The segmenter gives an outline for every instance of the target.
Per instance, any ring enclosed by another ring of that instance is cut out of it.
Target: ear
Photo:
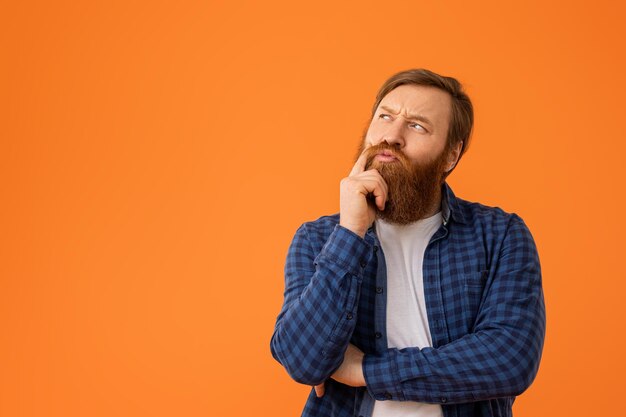
[[[462,147],[464,142],[460,141],[452,150],[449,151],[448,155],[447,166],[445,171],[450,172],[456,165],[460,156]]]

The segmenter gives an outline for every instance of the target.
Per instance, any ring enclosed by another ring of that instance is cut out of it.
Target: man
[[[545,335],[545,315],[539,259],[533,239],[523,220],[515,214],[457,198],[445,181],[467,149],[473,123],[473,106],[457,80],[422,69],[401,72],[388,79],[378,93],[370,122],[354,167],[340,185],[340,213],[303,224],[296,233],[286,260],[284,301],[271,341],[271,352],[295,381],[313,386],[302,416],[415,416],[426,417],[511,416],[513,400],[529,386],[537,373]]]

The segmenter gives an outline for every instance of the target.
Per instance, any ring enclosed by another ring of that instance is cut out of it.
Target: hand
[[[355,387],[366,386],[362,366],[364,354],[360,349],[353,345],[349,344],[345,353],[343,362],[331,377],[333,379],[343,384]],[[323,397],[325,389],[324,383],[314,386],[317,397]]]
[[[374,205],[368,202],[367,196],[373,193],[375,206],[380,210],[384,210],[387,199],[388,189],[387,184],[376,169],[372,169],[365,171],[365,167],[367,160],[366,153],[367,149],[361,153],[348,177],[342,179],[340,186],[340,225],[363,237],[368,229],[374,221],[376,213]]]

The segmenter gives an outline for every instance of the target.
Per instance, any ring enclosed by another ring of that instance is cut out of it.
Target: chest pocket
[[[487,281],[489,273],[488,269],[470,273],[464,275],[463,296],[463,303],[464,317],[469,328],[473,328],[476,319]]]

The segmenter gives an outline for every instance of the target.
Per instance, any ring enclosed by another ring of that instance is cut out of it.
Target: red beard
[[[399,150],[386,142],[382,142],[367,149],[367,155],[366,170],[376,168],[387,184],[388,188],[388,193],[384,211],[377,210],[377,217],[394,224],[408,224],[427,217],[437,210],[436,204],[440,201],[441,186],[443,182],[443,175],[446,162],[447,148],[434,160],[426,164],[414,164]],[[389,162],[378,161],[374,159],[377,154],[384,150],[391,152],[397,159]],[[363,141],[360,150],[363,151]]]

